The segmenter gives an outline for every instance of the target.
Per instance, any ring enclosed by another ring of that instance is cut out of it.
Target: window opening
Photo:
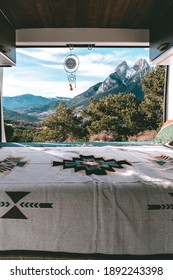
[[[105,47],[92,47],[83,48],[77,47],[72,48],[72,54],[78,58],[80,62],[77,69],[77,88],[73,84],[73,89],[71,92],[64,67],[64,62],[69,54],[69,47],[32,48],[28,47],[22,48],[17,48],[17,66],[10,68],[4,68],[3,95],[3,106],[6,137],[8,142],[90,142],[97,141],[101,142],[138,141],[152,141],[163,123],[163,110],[165,66],[150,66],[149,61],[149,48],[125,47],[126,48]]]

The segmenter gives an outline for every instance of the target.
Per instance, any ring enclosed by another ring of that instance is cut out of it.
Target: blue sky
[[[149,52],[148,48],[94,48],[90,49],[86,48],[74,48],[71,50],[68,48],[56,48],[17,48],[16,66],[4,69],[3,96],[14,96],[24,94],[40,95],[46,97],[55,97],[59,96],[64,97],[73,97],[83,92],[93,85],[106,79],[108,75],[115,71],[116,66],[125,59],[130,67],[141,57],[149,61]],[[70,92],[70,89],[67,74],[64,68],[64,60],[70,54],[77,56],[79,60],[79,66],[76,73],[76,88]]]

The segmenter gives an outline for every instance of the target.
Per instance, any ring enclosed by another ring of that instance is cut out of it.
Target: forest
[[[7,142],[69,142],[116,141],[152,141],[163,123],[163,110],[164,90],[165,68],[164,66],[153,67],[152,71],[146,73],[142,80],[142,88],[144,92],[144,100],[140,101],[137,99],[133,93],[125,93],[114,94],[113,92],[107,96],[98,100],[91,98],[88,107],[83,107],[78,113],[75,107],[68,107],[67,103],[63,101],[59,104],[54,113],[41,122],[36,123],[16,122],[12,124],[6,120],[5,127]]]

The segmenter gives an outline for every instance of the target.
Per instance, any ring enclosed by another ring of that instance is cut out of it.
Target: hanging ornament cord
[[[76,72],[79,66],[79,60],[77,56],[71,53],[65,58],[64,63],[64,68],[67,74],[68,82],[69,82],[70,90],[73,90],[73,86],[76,87]],[[70,47],[70,51],[72,51],[72,49],[74,48]]]

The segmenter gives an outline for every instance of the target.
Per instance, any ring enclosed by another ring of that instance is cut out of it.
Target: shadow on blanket
[[[1,251],[0,254],[0,260],[44,260],[46,259],[51,260],[55,259],[60,260],[93,260],[144,260],[173,260],[173,254],[161,254],[141,255],[117,255],[97,254],[85,254],[71,253],[55,252],[35,251]]]

